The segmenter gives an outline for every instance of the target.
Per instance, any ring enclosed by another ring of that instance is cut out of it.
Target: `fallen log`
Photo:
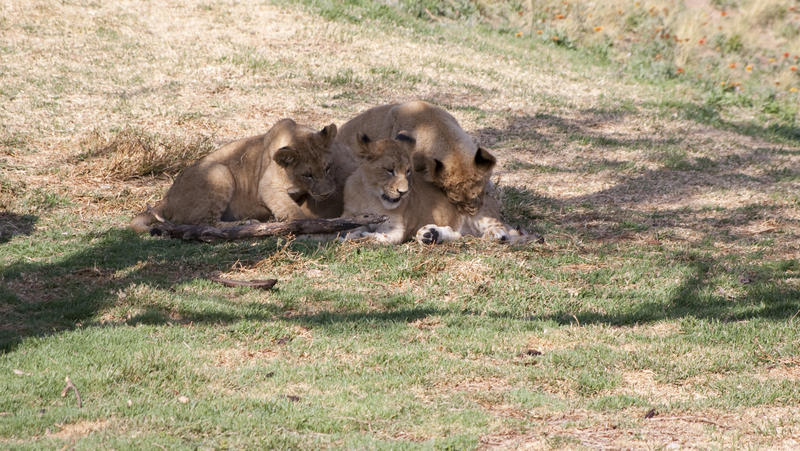
[[[216,282],[228,287],[240,287],[242,286],[262,289],[267,290],[272,289],[277,282],[277,279],[264,279],[242,280],[225,279],[220,277],[211,277],[209,280]]]
[[[225,227],[216,227],[207,225],[175,224],[166,221],[156,223],[151,227],[150,234],[156,236],[165,236],[171,238],[209,242],[217,240],[232,240],[282,235],[322,234],[335,233],[356,228],[361,226],[381,223],[387,220],[386,216],[365,215],[356,218],[314,219],[301,219],[284,222],[271,222],[240,225]]]

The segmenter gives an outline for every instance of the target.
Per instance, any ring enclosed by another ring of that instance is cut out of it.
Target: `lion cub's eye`
[[[309,179],[313,177],[312,173],[311,172],[307,172],[302,175],[305,178],[309,178]]]
[[[330,173],[332,169],[332,165],[329,165],[325,167],[325,171],[326,173]]]
[[[396,175],[395,174],[395,170],[392,168],[393,169],[385,168],[386,171],[392,176]]]
[[[406,172],[406,176],[409,177],[411,174],[411,169],[408,169]]]

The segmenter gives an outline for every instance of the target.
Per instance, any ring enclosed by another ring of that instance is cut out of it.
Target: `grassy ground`
[[[642,78],[639,67],[599,53],[590,41],[575,34],[572,45],[539,37],[512,20],[434,8],[442,2],[261,2],[11,2],[0,5],[0,444],[5,448],[163,448],[360,447],[747,448],[800,446],[800,138],[797,123],[797,94],[787,89],[757,91],[758,83],[729,87],[669,72]],[[439,103],[500,159],[496,174],[507,220],[543,233],[548,243],[513,248],[470,240],[439,247],[318,244],[279,240],[217,244],[184,243],[134,235],[124,227],[133,214],[162,195],[180,166],[226,141],[262,132],[282,116],[315,126],[344,121],[371,105],[417,98]],[[278,278],[276,291],[224,288],[206,280],[217,273],[236,278]],[[67,375],[79,390],[84,405],[78,409],[73,393],[59,397]]]

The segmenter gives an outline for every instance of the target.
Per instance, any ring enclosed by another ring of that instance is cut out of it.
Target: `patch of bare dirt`
[[[587,411],[575,411],[563,414],[538,416],[532,423],[534,430],[515,434],[506,432],[486,435],[480,438],[483,449],[539,449],[549,446],[560,448],[587,447],[591,449],[703,449],[711,447],[767,447],[771,449],[793,449],[800,444],[800,411],[796,408],[759,408],[749,409],[740,415],[717,411],[709,411],[687,414],[656,414],[650,418],[644,418],[645,411],[633,410],[615,414]]]
[[[48,435],[51,437],[68,440],[72,440],[85,437],[93,433],[105,430],[112,427],[113,423],[107,419],[102,419],[98,420],[85,420],[70,424],[58,425],[61,429]]]

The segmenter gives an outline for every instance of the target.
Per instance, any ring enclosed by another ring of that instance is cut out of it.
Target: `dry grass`
[[[675,2],[657,0],[598,2],[566,2],[554,0],[520,2],[516,9],[505,2],[486,0],[475,0],[484,19],[496,24],[508,25],[526,35],[548,40],[556,37],[568,45],[600,49],[616,60],[626,63],[644,49],[654,48],[645,55],[654,63],[653,69],[667,73],[723,82],[737,87],[758,73],[759,81],[778,88],[783,93],[800,88],[800,77],[789,68],[797,64],[800,50],[800,6],[789,0],[757,0],[725,1],[694,0]]]
[[[141,129],[127,128],[117,133],[109,134],[94,132],[81,143],[81,147],[87,150],[79,158],[89,162],[82,168],[85,173],[101,174],[113,179],[126,180],[145,176],[166,174],[174,176],[182,169],[196,160],[212,151],[216,146],[210,137],[185,138],[176,136],[165,137],[146,133]]]
[[[800,442],[797,426],[783,426],[782,418],[789,418],[798,413],[794,408],[761,408],[747,410],[738,416],[719,411],[711,411],[682,415],[658,415],[646,420],[643,411],[631,411],[611,416],[596,412],[575,411],[565,415],[554,416],[548,415],[531,418],[536,426],[534,432],[495,434],[484,436],[481,441],[486,449],[540,449],[548,447],[573,449],[587,447],[591,449],[650,449],[654,447],[665,447],[669,449],[702,449],[719,446],[766,448],[775,449],[794,449]]]

